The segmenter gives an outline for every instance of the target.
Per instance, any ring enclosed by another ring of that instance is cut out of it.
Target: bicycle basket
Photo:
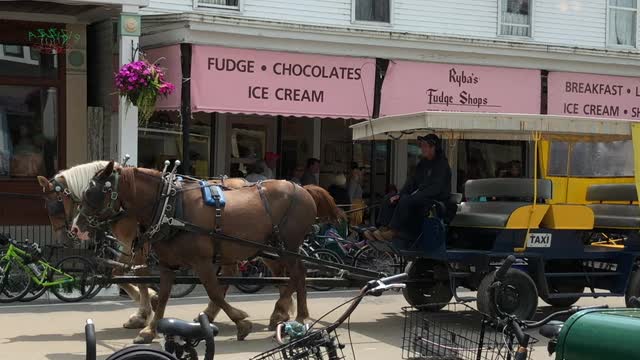
[[[443,359],[450,360],[480,360],[513,359],[513,354],[518,345],[514,336],[492,326],[492,319],[467,305],[453,303],[446,304],[442,311],[435,312],[422,308],[406,307],[402,308],[405,318],[403,344],[402,350],[404,359],[419,360]],[[533,344],[538,341],[532,337],[530,341],[529,352],[530,359],[533,348]]]
[[[251,360],[324,360],[340,360],[345,359],[343,352],[344,345],[341,344],[335,331],[329,333],[324,330],[317,330],[309,333],[305,336],[253,357]]]

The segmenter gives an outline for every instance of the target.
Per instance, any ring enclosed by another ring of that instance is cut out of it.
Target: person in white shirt
[[[280,155],[276,153],[272,152],[266,152],[264,162],[263,160],[264,173],[263,173],[265,177],[269,179],[273,179],[275,178],[274,173],[274,169],[275,169],[277,165],[277,161],[280,157]]]

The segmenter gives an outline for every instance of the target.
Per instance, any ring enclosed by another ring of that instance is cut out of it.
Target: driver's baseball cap
[[[440,138],[437,135],[433,134],[429,134],[425,136],[419,136],[417,137],[418,141],[421,141],[431,145],[438,146],[440,142]]]

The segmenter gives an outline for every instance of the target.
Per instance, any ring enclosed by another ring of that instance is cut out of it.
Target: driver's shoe
[[[383,241],[390,241],[394,238],[396,237],[397,233],[395,230],[391,229],[388,229],[384,230],[377,230],[373,232],[373,236],[378,240]]]

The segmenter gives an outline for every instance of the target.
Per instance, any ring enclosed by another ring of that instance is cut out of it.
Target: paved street
[[[77,304],[62,304],[54,300],[49,304],[42,301],[36,304],[5,305],[0,307],[0,359],[48,360],[84,360],[84,323],[87,318],[95,319],[99,359],[105,359],[108,354],[130,344],[137,331],[124,329],[121,325],[133,310],[135,305],[130,301],[118,298]],[[370,360],[385,359],[401,359],[403,320],[401,309],[406,303],[401,295],[391,294],[376,298],[366,298],[351,319],[351,336],[357,358]],[[249,313],[254,323],[254,331],[244,343],[235,341],[235,328],[224,314],[217,322],[221,332],[217,340],[216,359],[228,360],[248,358],[274,346],[270,333],[266,329],[268,318],[274,304],[275,294],[230,294],[233,304]],[[355,291],[345,290],[326,293],[311,293],[309,304],[312,316],[316,318],[354,295]],[[185,299],[173,299],[168,307],[167,316],[190,319],[202,309],[207,300],[198,294]],[[546,352],[546,342],[542,341],[536,347],[533,359],[548,359]],[[580,301],[581,306],[604,303],[604,299]],[[348,342],[346,323],[340,332],[343,342]],[[622,299],[609,299],[608,303],[613,306],[622,306]],[[353,358],[350,348],[345,348],[347,358]],[[157,338],[153,345],[159,348],[161,339]],[[204,352],[201,344],[199,351],[202,357]],[[326,320],[335,319],[339,312]]]

